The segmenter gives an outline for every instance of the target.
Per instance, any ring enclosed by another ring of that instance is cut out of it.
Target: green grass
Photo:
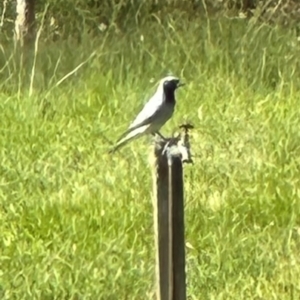
[[[185,167],[185,208],[188,299],[299,299],[300,195],[299,168],[300,162],[299,99],[300,95],[299,72],[299,43],[293,30],[246,24],[244,20],[188,20],[186,16],[173,14],[160,23],[155,19],[146,21],[138,27],[116,32],[112,30],[93,36],[83,32],[80,45],[72,38],[44,43],[42,35],[37,54],[32,94],[28,95],[32,61],[26,65],[27,74],[20,74],[17,56],[13,56],[0,75],[1,164],[0,169],[0,299],[155,299],[155,260],[151,193],[152,181],[148,158],[149,152],[147,138],[133,142],[112,157],[105,153],[111,144],[126,127],[153,91],[155,82],[170,72],[179,76],[188,84],[177,93],[178,103],[174,118],[162,129],[168,135],[186,118],[196,126],[191,139],[195,165]],[[0,52],[0,62],[4,63],[13,47],[7,42]],[[87,63],[57,86],[59,81],[87,59]]]

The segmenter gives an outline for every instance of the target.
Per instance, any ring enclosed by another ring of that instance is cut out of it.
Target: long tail
[[[149,125],[145,125],[145,126],[140,127],[130,132],[126,135],[120,139],[119,139],[117,143],[113,148],[108,151],[109,154],[111,154],[115,152],[119,149],[124,146],[129,142],[147,133],[147,128],[148,130]]]

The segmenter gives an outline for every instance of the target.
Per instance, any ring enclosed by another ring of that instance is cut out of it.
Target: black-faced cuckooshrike
[[[121,135],[116,144],[109,152],[110,153],[114,152],[124,145],[130,141],[139,137],[146,134],[158,135],[162,136],[159,132],[160,128],[170,119],[174,111],[176,101],[175,98],[175,90],[179,87],[184,85],[179,79],[173,76],[167,76],[161,80],[155,93],[145,105],[141,112],[137,116],[135,120],[130,125],[126,132]]]

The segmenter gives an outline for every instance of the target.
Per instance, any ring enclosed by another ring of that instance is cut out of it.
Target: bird
[[[155,93],[145,105],[141,111],[127,129],[120,137],[113,148],[109,150],[109,153],[113,153],[126,144],[130,141],[146,134],[159,135],[163,140],[164,138],[159,131],[162,126],[172,117],[175,107],[176,102],[175,95],[175,90],[185,84],[180,81],[180,79],[174,76],[168,76],[161,79],[158,85],[157,89]]]

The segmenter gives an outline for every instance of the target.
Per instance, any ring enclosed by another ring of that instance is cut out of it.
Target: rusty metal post
[[[157,138],[155,143],[153,176],[154,186],[154,218],[156,237],[156,260],[157,282],[157,300],[186,300],[185,250],[184,227],[184,203],[183,180],[183,170],[182,166],[183,162],[188,163],[192,162],[191,157],[188,130],[193,127],[185,124],[180,127],[184,131],[177,137],[164,140]]]

